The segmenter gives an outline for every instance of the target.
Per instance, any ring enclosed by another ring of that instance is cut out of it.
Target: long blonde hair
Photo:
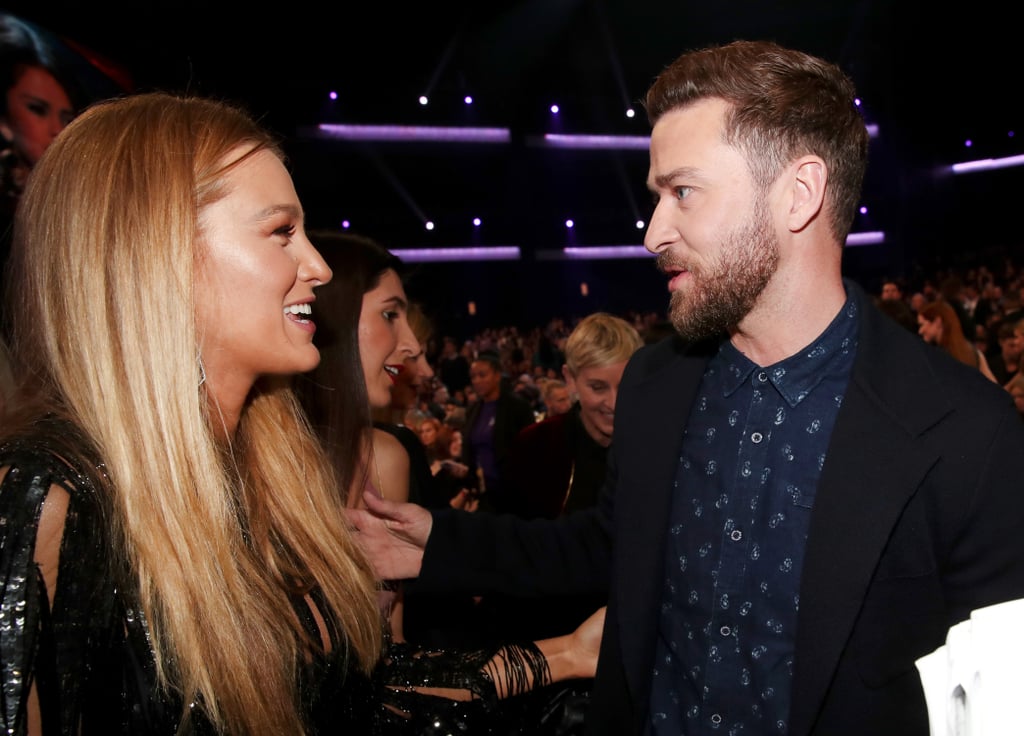
[[[193,292],[194,270],[203,252],[201,218],[204,208],[226,194],[223,177],[237,162],[226,158],[240,149],[278,151],[270,137],[243,112],[219,102],[153,93],[103,103],[85,112],[59,136],[37,165],[18,211],[15,248],[14,341],[19,364],[36,380],[41,397],[85,431],[105,463],[114,548],[127,564],[151,629],[160,684],[201,705],[216,728],[229,733],[304,733],[296,672],[316,652],[295,611],[294,600],[317,587],[326,604],[325,618],[344,633],[342,644],[368,670],[379,656],[381,626],[375,603],[373,572],[347,530],[334,480],[286,379],[263,378],[254,386],[231,445],[218,444],[200,375]]]

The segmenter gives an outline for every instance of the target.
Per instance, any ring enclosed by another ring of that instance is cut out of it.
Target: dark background
[[[517,244],[524,252],[519,262],[434,264],[415,267],[408,286],[446,331],[467,333],[483,325],[540,323],[553,316],[574,317],[593,311],[664,310],[665,286],[648,259],[576,262],[546,260],[545,254],[565,246],[639,244],[643,236],[633,223],[649,214],[645,152],[551,150],[529,145],[544,132],[650,134],[640,101],[658,71],[687,49],[742,38],[771,39],[836,61],[856,82],[867,121],[878,125],[863,202],[869,209],[853,230],[885,230],[886,244],[847,248],[846,272],[873,290],[886,274],[917,280],[941,267],[999,260],[1019,254],[1024,167],[954,177],[945,172],[956,161],[1024,154],[1021,42],[1012,3],[966,3],[944,10],[930,3],[835,0],[660,2],[649,0],[531,0],[516,2],[333,3],[281,2],[268,4],[122,3],[9,4],[6,9],[79,43],[130,73],[135,88],[194,92],[240,102],[281,135],[311,228],[339,228],[341,221],[393,248]],[[512,142],[504,145],[346,143],[317,139],[308,133],[319,122],[427,125],[485,125],[511,128]],[[564,110],[556,122],[547,110],[553,101]],[[416,98],[429,89],[432,104],[423,108]],[[562,224],[568,216],[578,224],[570,234]],[[424,216],[437,223],[432,233],[423,229]],[[478,306],[475,318],[466,314],[469,300]],[[638,113],[632,120],[623,114],[631,103]]]

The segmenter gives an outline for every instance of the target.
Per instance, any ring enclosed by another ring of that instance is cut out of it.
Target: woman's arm
[[[38,736],[43,732],[35,668],[38,664],[39,626],[50,620],[57,583],[64,526],[70,497],[66,489],[56,484],[50,485],[46,492],[8,478],[9,467],[0,469],[0,513],[13,524],[0,535],[0,572],[4,581],[0,590],[0,602],[7,611],[19,610],[25,622],[22,636],[3,637],[0,658],[3,664],[5,685],[10,681],[8,668],[22,669],[21,682],[29,685],[28,690],[4,692],[3,731]]]

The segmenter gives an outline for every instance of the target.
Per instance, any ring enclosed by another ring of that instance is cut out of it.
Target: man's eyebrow
[[[690,178],[699,178],[699,174],[695,168],[687,166],[682,166],[663,174],[656,175],[653,180],[653,189],[669,187],[674,180],[679,177]]]

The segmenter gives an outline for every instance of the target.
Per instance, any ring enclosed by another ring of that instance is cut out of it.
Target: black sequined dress
[[[38,693],[44,733],[65,736],[98,734],[199,735],[213,733],[199,706],[185,704],[177,693],[159,690],[148,629],[124,566],[114,557],[105,519],[105,505],[94,480],[103,468],[97,462],[83,469],[84,444],[72,427],[47,420],[37,425],[39,432],[0,446],[0,468],[10,468],[0,484],[0,721],[5,736],[27,734],[26,709],[32,685]],[[371,677],[345,665],[342,654],[322,657],[300,673],[300,691],[310,730],[317,734],[403,735],[408,734],[505,734],[513,732],[496,713],[495,687],[481,669],[494,653],[482,651],[460,653],[423,651],[407,645],[391,644]],[[52,608],[34,554],[42,507],[53,485],[66,489],[69,499],[60,551],[57,586]],[[449,688],[467,695],[468,701],[424,694],[424,687]],[[296,609],[314,637],[320,635],[305,603],[297,601]],[[537,652],[528,645],[519,649],[528,659]]]

